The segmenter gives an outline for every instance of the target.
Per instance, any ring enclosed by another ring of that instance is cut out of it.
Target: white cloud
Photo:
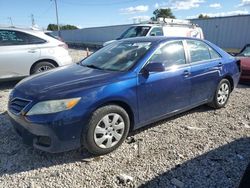
[[[138,23],[143,21],[147,21],[150,20],[150,16],[149,16],[143,15],[145,16],[136,16],[129,18],[129,20],[133,20],[134,23]]]
[[[246,10],[238,10],[236,11],[223,12],[215,13],[201,13],[202,15],[206,15],[210,17],[222,17],[227,16],[242,15],[248,14],[250,13]],[[188,15],[187,19],[199,18],[198,17],[200,14],[199,15],[189,16]]]
[[[124,14],[131,14],[138,13],[147,12],[149,8],[148,5],[138,5],[140,6],[131,7],[120,9],[121,13]]]
[[[241,0],[241,3],[237,6],[241,7],[250,6],[250,0]]]
[[[155,8],[170,8],[174,10],[188,10],[194,8],[198,8],[200,5],[201,4],[205,2],[205,0],[169,0],[168,2],[158,3],[155,4]]]
[[[209,7],[214,8],[221,8],[221,4],[219,3],[213,3],[215,4],[210,4]]]

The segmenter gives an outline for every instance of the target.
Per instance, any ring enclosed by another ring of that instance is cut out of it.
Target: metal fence
[[[99,27],[87,28],[75,30],[65,30],[61,31],[61,36],[64,41],[71,44],[76,44],[95,45],[102,45],[104,42],[118,38],[124,31],[133,25],[134,24],[129,24],[127,25],[117,25],[113,26]],[[54,33],[57,34],[57,32]]]
[[[191,21],[194,23],[198,24],[203,30],[206,39],[214,43],[223,48],[243,48],[244,44],[250,43],[250,15],[240,15],[238,16],[220,17],[204,19],[192,19]]]
[[[216,44],[222,48],[242,48],[245,44],[250,43],[250,15],[240,15],[238,16],[220,17],[204,19],[192,19],[191,22],[198,24],[203,30],[205,38],[206,39]],[[109,40],[115,39],[121,35],[121,33],[133,25],[132,23],[128,25],[121,25],[101,27],[87,28],[75,30],[71,30],[61,31],[61,35],[64,40],[68,43],[80,44],[91,45],[101,45],[105,42]]]

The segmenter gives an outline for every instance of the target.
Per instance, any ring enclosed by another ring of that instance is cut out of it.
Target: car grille
[[[12,113],[17,114],[18,114],[32,101],[28,100],[19,98],[14,98],[14,99],[10,101],[9,105],[9,109]]]

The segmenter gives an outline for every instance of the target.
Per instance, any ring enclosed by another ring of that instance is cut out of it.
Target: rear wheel
[[[231,86],[229,81],[226,79],[222,79],[218,85],[213,100],[209,105],[210,106],[217,109],[221,108],[225,106],[229,98],[231,90]]]
[[[90,153],[98,155],[102,155],[111,152],[120,146],[126,138],[128,134],[130,123],[129,117],[127,113],[124,109],[119,106],[115,105],[109,105],[100,108],[95,111],[92,116],[88,126],[88,129],[85,134],[82,135],[83,139],[85,140],[84,145]]]
[[[46,71],[52,69],[56,67],[53,63],[44,61],[42,62],[37,63],[33,68],[32,67],[31,74],[35,74]]]

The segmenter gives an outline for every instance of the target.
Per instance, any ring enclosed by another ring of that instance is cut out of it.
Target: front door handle
[[[192,74],[190,72],[189,70],[185,70],[183,74],[184,74],[184,77],[187,77]]]
[[[38,51],[36,50],[28,50],[28,53],[36,53]]]

